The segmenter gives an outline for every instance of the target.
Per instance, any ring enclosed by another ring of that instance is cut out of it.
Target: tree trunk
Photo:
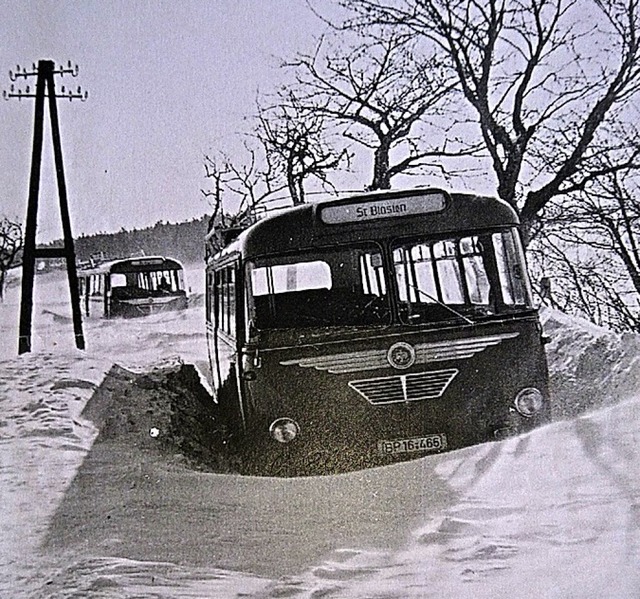
[[[520,231],[525,252],[532,239],[534,227],[537,221],[537,216],[529,217],[525,215],[521,215],[520,224]]]
[[[391,183],[389,173],[389,160],[390,144],[387,140],[382,140],[379,147],[377,147],[374,153],[374,166],[373,177],[370,189],[373,190],[391,189]]]

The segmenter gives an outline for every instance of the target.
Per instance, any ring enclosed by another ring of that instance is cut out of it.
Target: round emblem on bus
[[[387,360],[391,366],[397,369],[404,369],[408,368],[414,364],[416,358],[415,349],[410,344],[403,342],[398,342],[390,347],[387,353]]]

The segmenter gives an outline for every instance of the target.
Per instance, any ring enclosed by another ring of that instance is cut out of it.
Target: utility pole
[[[35,98],[35,110],[32,158],[23,257],[20,318],[19,325],[18,353],[22,354],[31,351],[31,339],[33,300],[33,290],[36,258],[65,258],[71,301],[76,347],[83,350],[85,346],[83,332],[74,246],[69,215],[66,186],[64,172],[56,98],[79,99],[83,101],[87,100],[87,94],[78,87],[76,91],[67,90],[62,86],[60,94],[56,95],[54,77],[67,74],[75,77],[78,73],[78,66],[72,67],[70,61],[66,67],[55,67],[54,62],[49,60],[40,60],[36,68],[34,64],[30,72],[18,66],[16,71],[8,73],[12,82],[22,78],[37,77],[35,93],[27,85],[24,91],[18,89],[12,84],[8,92],[4,90],[3,97],[7,100],[11,98]],[[45,97],[49,98],[49,112],[64,241],[64,248],[36,248],[37,215],[43,139]]]

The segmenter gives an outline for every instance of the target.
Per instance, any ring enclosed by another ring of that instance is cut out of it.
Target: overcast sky
[[[159,220],[178,221],[200,216],[210,211],[199,190],[206,186],[202,156],[216,148],[233,148],[240,131],[247,130],[242,118],[253,111],[257,89],[267,89],[278,77],[278,59],[312,47],[314,38],[324,30],[324,25],[309,9],[303,0],[0,0],[0,90],[10,88],[9,71],[45,59],[79,64],[78,78],[56,78],[56,84],[80,85],[90,93],[87,103],[58,100],[64,162],[74,235],[152,225]],[[0,214],[23,220],[26,210],[33,134],[34,100],[0,101]],[[46,120],[39,218],[38,242],[61,237],[49,126]]]

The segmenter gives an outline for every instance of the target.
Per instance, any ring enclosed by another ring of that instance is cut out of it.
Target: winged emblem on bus
[[[409,365],[418,364],[425,364],[450,360],[463,359],[468,359],[490,347],[500,344],[504,340],[511,339],[518,336],[519,332],[508,333],[417,344],[412,346],[403,342],[393,344],[390,348],[332,354],[300,359],[281,361],[280,364],[286,366],[295,365],[305,368],[313,368],[335,374],[342,374],[390,367],[405,369],[407,361],[399,358],[401,349],[411,356],[416,355]]]

